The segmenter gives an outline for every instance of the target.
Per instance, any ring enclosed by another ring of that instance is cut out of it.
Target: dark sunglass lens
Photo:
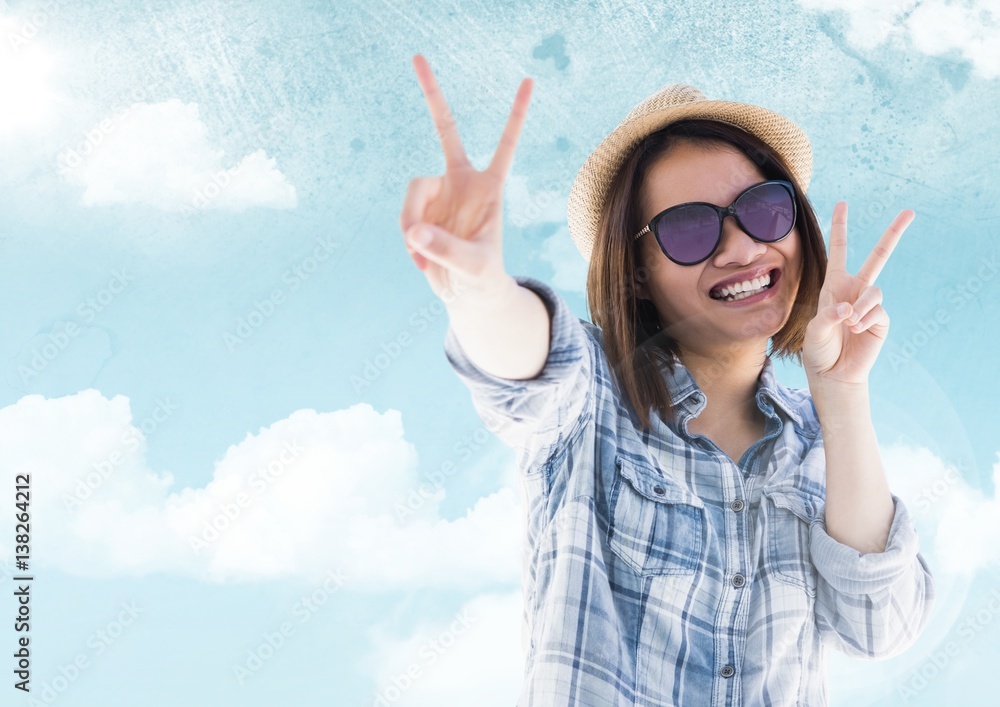
[[[692,205],[670,211],[661,218],[656,225],[656,236],[668,254],[674,259],[682,263],[695,263],[706,257],[715,247],[719,233],[719,220],[717,212],[705,206]]]
[[[736,205],[737,214],[749,233],[764,241],[776,241],[788,234],[792,229],[794,217],[794,205],[792,195],[784,185],[771,183],[758,186],[745,193]]]

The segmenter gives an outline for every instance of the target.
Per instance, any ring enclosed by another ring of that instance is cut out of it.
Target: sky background
[[[504,248],[507,271],[550,282],[585,319],[585,265],[566,228],[566,196],[583,160],[634,105],[667,82],[690,82],[709,96],[764,105],[797,121],[811,139],[815,165],[808,194],[827,235],[834,203],[849,201],[849,270],[855,272],[897,212],[910,207],[917,213],[879,278],[892,330],[870,377],[874,420],[890,485],[911,509],[940,593],[930,624],[913,649],[888,661],[866,662],[829,653],[831,705],[979,705],[995,700],[994,672],[1000,656],[1000,428],[997,424],[1000,268],[998,141],[1000,6],[995,0],[864,3],[851,1],[506,3],[398,2],[0,2],[0,500],[3,704],[20,705],[374,705],[514,705],[521,683],[520,507],[513,453],[487,432],[442,351],[448,316],[403,246],[398,217],[409,179],[444,172],[443,155],[410,59],[422,52],[438,76],[474,166],[488,165],[522,77],[536,82],[505,193]],[[31,697],[13,689],[14,477],[31,473]],[[806,385],[802,369],[776,361],[779,380],[793,388]]]

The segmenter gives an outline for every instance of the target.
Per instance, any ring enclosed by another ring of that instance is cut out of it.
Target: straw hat
[[[756,136],[777,151],[789,166],[795,185],[805,193],[808,188],[812,167],[812,151],[807,136],[795,123],[777,113],[754,105],[707,99],[701,91],[691,85],[674,83],[666,85],[632,109],[624,119],[598,146],[589,156],[576,176],[569,195],[567,206],[569,228],[574,242],[589,263],[601,214],[612,179],[630,152],[643,138],[670,123],[689,118],[711,119],[737,126]]]

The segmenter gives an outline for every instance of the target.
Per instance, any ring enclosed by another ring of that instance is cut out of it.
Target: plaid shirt
[[[884,552],[864,555],[832,538],[825,530],[825,454],[817,413],[807,389],[788,389],[776,381],[770,357],[762,368],[756,400],[767,418],[766,433],[735,463],[706,437],[688,432],[686,423],[703,409],[707,399],[679,360],[673,374],[661,366],[680,422],[667,424],[654,413],[652,432],[641,431],[633,410],[611,377],[600,328],[574,316],[563,298],[537,278],[514,277],[544,299],[551,318],[550,352],[542,372],[530,381],[499,378],[474,367],[449,326],[445,342],[446,358],[471,393],[476,412],[517,455],[520,488],[527,517],[523,564],[525,674],[518,707],[657,705],[697,706],[827,705],[826,646],[858,658],[879,659],[897,655],[913,643],[926,625],[936,590],[906,506],[894,493],[895,513]]]

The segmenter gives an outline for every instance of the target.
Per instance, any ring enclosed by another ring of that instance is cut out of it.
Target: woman
[[[914,214],[906,209],[894,220],[855,276],[846,271],[846,202],[835,205],[828,258],[818,223],[806,196],[812,155],[806,136],[790,120],[760,107],[705,99],[695,88],[671,83],[635,107],[584,163],[567,205],[571,236],[589,264],[587,287],[593,323],[575,318],[558,293],[535,278],[507,276],[501,254],[502,187],[527,108],[531,81],[523,81],[492,163],[482,173],[469,166],[445,101],[425,60],[417,55],[414,64],[445,151],[446,175],[412,180],[400,218],[407,249],[449,311],[446,358],[472,393],[477,412],[516,452],[528,521],[523,571],[526,671],[519,705],[827,705],[825,646],[871,660],[896,655],[918,639],[934,602],[934,584],[906,506],[888,489],[871,420],[867,378],[890,324],[874,281]],[[809,389],[787,389],[775,379],[770,354],[794,358],[805,367]]]

